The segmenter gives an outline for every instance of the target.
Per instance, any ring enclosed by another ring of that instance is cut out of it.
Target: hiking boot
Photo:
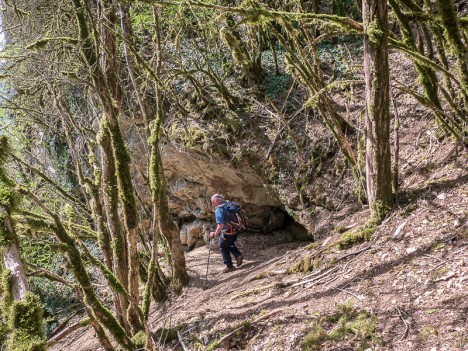
[[[243,261],[243,257],[244,256],[240,255],[236,258],[236,262],[238,268],[239,267],[242,265]]]
[[[235,271],[235,267],[231,265],[232,266],[227,266],[223,271],[223,273],[228,273],[234,271]]]

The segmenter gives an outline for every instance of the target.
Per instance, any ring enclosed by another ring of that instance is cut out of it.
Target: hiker
[[[211,204],[215,209],[215,216],[217,227],[215,232],[210,232],[210,238],[216,238],[219,234],[218,242],[223,260],[226,267],[222,272],[227,273],[235,270],[231,257],[231,253],[233,254],[236,260],[237,267],[241,266],[243,261],[243,257],[241,253],[235,245],[238,235],[238,230],[227,221],[228,215],[226,207],[228,203],[222,195],[214,194],[211,198]]]

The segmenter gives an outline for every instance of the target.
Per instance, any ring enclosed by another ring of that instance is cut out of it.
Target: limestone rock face
[[[162,147],[164,170],[167,180],[169,195],[169,204],[172,215],[178,218],[181,229],[181,237],[184,243],[189,246],[197,244],[209,231],[214,229],[214,212],[210,202],[211,195],[215,193],[221,193],[226,199],[239,202],[247,215],[250,229],[269,232],[282,225],[284,220],[284,214],[279,210],[281,203],[275,193],[264,186],[260,177],[247,167],[236,168],[226,161],[198,154],[178,151],[175,147],[167,145]]]
[[[180,236],[182,245],[186,245],[192,248],[203,246],[207,237],[206,233],[210,232],[211,223],[206,221],[198,220],[194,220],[194,221],[183,224],[180,229]]]

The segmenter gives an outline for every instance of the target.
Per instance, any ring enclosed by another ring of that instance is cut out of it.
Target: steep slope
[[[405,153],[402,158],[404,192],[399,197],[399,204],[389,218],[380,226],[368,242],[348,242],[352,246],[345,250],[339,250],[340,231],[365,222],[369,214],[367,210],[351,214],[336,227],[333,235],[325,241],[310,244],[289,242],[287,233],[278,233],[273,236],[243,234],[238,243],[246,258],[244,265],[229,275],[221,273],[223,266],[217,248],[213,246],[208,276],[208,288],[203,290],[209,248],[201,247],[187,254],[187,261],[191,282],[183,294],[167,303],[157,305],[151,315],[151,326],[155,332],[155,339],[162,342],[160,328],[177,330],[184,345],[177,339],[161,345],[162,350],[216,349],[235,350],[355,350],[359,349],[388,350],[465,350],[468,345],[467,322],[468,236],[467,219],[468,213],[467,152],[458,153],[449,141],[416,148],[412,153]],[[99,350],[91,331],[81,331],[54,347],[53,350]]]

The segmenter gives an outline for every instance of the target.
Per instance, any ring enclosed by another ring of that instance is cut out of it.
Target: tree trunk
[[[101,130],[100,146],[101,156],[102,178],[102,189],[104,204],[104,208],[106,213],[107,225],[113,241],[112,247],[113,253],[113,265],[112,269],[114,274],[124,287],[128,288],[128,272],[127,241],[123,229],[119,220],[118,201],[117,182],[115,174],[115,165],[112,153],[110,138],[107,131]],[[129,324],[126,313],[129,306],[126,296],[122,293],[115,293],[115,299],[116,313],[120,321],[127,331]]]
[[[466,43],[464,43],[460,31],[457,19],[457,15],[455,9],[455,4],[453,0],[437,0],[437,4],[439,8],[439,12],[442,26],[444,27],[446,36],[453,49],[457,61],[458,77],[462,86],[463,93],[465,100],[468,95],[468,51]],[[468,104],[468,101],[464,102]]]
[[[11,290],[10,292],[13,299],[15,301],[23,299],[25,295],[29,290],[29,286],[23,265],[16,242],[15,237],[14,229],[12,225],[10,217],[6,210],[2,207],[0,207],[0,219],[3,219],[0,225],[3,226],[2,232],[4,230],[8,233],[9,243],[5,248],[5,252],[3,256],[3,262],[5,267],[10,273]]]
[[[364,49],[364,65],[366,97],[366,173],[367,195],[373,218],[376,222],[381,222],[391,209],[393,202],[391,174],[391,157],[389,137],[390,131],[389,96],[388,34],[388,9],[386,0],[363,0]]]
[[[166,183],[163,171],[163,166],[160,154],[159,143],[152,146],[151,163],[152,169],[152,176],[158,188],[155,189],[156,197],[157,214],[161,232],[167,240],[171,254],[173,273],[173,283],[176,289],[179,290],[188,283],[189,279],[186,269],[185,257],[180,239],[179,231],[177,227],[170,216],[166,191]]]

